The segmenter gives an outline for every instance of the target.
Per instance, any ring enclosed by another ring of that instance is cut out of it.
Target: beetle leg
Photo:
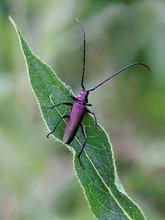
[[[70,93],[70,97],[75,101],[78,100],[71,94]]]
[[[71,95],[73,93],[72,89],[69,85],[67,86],[70,92]]]
[[[86,131],[83,125],[84,124],[80,124],[83,135],[85,139],[83,146],[81,150],[78,155],[78,159],[80,164],[83,168],[84,170],[84,167],[81,161],[80,157],[85,147],[87,140],[87,136]]]
[[[96,116],[94,112],[88,109],[87,108],[87,112],[88,112],[94,116],[95,123],[97,128],[101,131],[103,130],[99,127],[96,117]]]
[[[76,100],[76,99],[74,95],[73,94],[72,88],[69,86],[67,86],[70,92],[70,96],[75,102]]]
[[[53,106],[47,107],[40,107],[43,109],[47,109],[45,110],[49,109],[52,109],[62,104],[67,105],[68,105],[72,106],[73,104],[69,102],[62,102],[64,103],[60,103]]]
[[[47,138],[49,138],[50,135],[55,132],[55,131],[61,120],[65,118],[69,118],[69,115],[65,115],[61,117],[54,128],[53,131],[52,130],[49,134],[48,132]]]

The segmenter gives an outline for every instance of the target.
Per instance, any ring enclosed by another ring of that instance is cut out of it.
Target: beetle
[[[79,95],[75,97],[72,93],[72,89],[68,86],[68,87],[70,91],[70,95],[74,102],[73,104],[69,102],[63,102],[50,107],[41,107],[44,109],[52,109],[60,105],[67,105],[72,107],[70,113],[71,114],[64,115],[60,118],[53,130],[49,133],[48,133],[47,137],[54,133],[57,127],[62,119],[68,118],[63,137],[63,142],[66,144],[70,144],[73,140],[74,139],[79,128],[80,127],[81,127],[82,133],[85,139],[81,149],[78,155],[78,159],[81,166],[84,168],[84,167],[81,161],[80,157],[85,147],[88,138],[87,135],[85,128],[82,122],[84,115],[86,112],[92,114],[94,118],[96,126],[97,126],[99,130],[100,128],[98,125],[96,117],[94,112],[88,109],[88,106],[92,106],[93,105],[88,102],[88,98],[89,92],[93,91],[97,88],[105,83],[115,76],[129,68],[136,65],[142,65],[144,66],[150,71],[149,67],[147,65],[140,62],[136,62],[129,65],[116,72],[94,87],[89,89],[86,89],[84,85],[84,80],[86,52],[86,38],[84,29],[80,21],[76,18],[77,21],[80,26],[81,29],[83,34],[83,61],[82,72],[81,85],[82,89]]]

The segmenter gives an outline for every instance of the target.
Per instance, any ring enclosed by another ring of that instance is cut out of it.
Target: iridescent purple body
[[[69,116],[65,130],[63,138],[63,142],[67,144],[70,144],[74,138],[82,121],[84,115],[87,110],[87,106],[88,100],[87,98],[89,93],[87,90],[82,90],[80,94],[81,95],[76,96],[76,100],[73,105],[71,110]]]

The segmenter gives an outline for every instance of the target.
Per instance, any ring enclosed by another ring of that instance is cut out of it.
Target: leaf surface
[[[71,151],[74,152],[74,169],[88,201],[90,205],[91,210],[97,219],[102,220],[125,220],[127,219],[144,220],[145,218],[141,210],[128,196],[124,190],[117,175],[112,148],[108,136],[104,130],[100,131],[96,126],[93,117],[86,113],[84,118],[83,123],[87,132],[88,139],[84,151],[81,156],[81,160],[85,169],[80,166],[77,156],[81,149],[84,142],[84,139],[81,130],[79,129],[73,142],[68,146]],[[53,109],[45,110],[40,107],[48,107],[63,102],[74,102],[70,97],[70,93],[65,84],[61,82],[61,81],[49,66],[48,66],[33,54],[26,42],[23,38],[20,31],[12,19],[10,19],[16,30],[25,59],[32,88],[38,102],[44,120],[50,131],[52,131],[60,118],[62,116],[70,113],[70,106],[61,105]],[[66,124],[66,120],[62,120],[53,135],[57,139],[62,142],[63,135]]]

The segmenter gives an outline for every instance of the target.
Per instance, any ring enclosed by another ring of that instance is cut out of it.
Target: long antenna
[[[85,63],[86,55],[85,57],[86,49],[86,41],[85,32],[83,27],[80,21],[76,18],[76,20],[79,24],[83,33],[83,59],[82,74],[81,86],[84,90],[85,89],[84,84],[84,77],[85,67]]]
[[[150,68],[146,65],[140,62],[137,62],[133,63],[123,68],[112,75],[107,78],[96,86],[92,88],[88,89],[88,91],[93,91],[94,90],[109,80],[120,73],[126,70],[127,69],[128,69],[133,66],[137,65],[141,65],[145,66],[150,72]]]

